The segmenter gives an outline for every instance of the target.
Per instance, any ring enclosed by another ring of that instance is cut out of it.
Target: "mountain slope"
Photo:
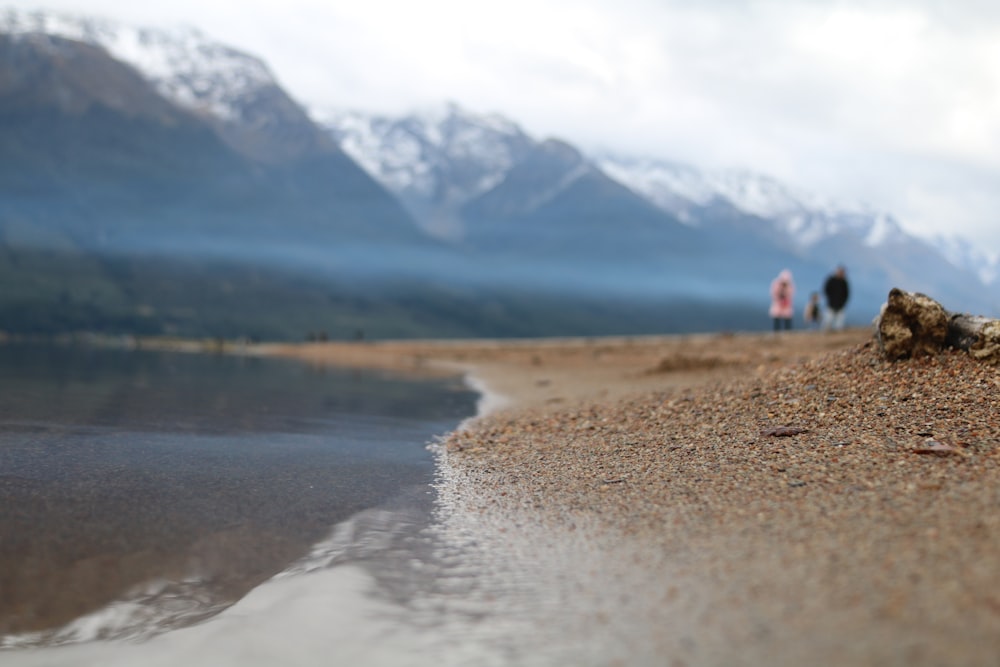
[[[0,37],[0,142],[7,155],[18,158],[0,171],[0,185],[8,215],[37,216],[38,221],[71,233],[79,243],[112,245],[130,243],[151,246],[170,238],[176,247],[184,242],[235,235],[235,241],[295,239],[318,241],[420,242],[423,238],[398,203],[350,159],[335,147],[320,147],[293,158],[260,162],[239,152],[200,117],[165,100],[137,71],[94,46],[54,36],[26,34]]]
[[[195,29],[185,28],[173,30],[140,28],[90,17],[48,12],[25,12],[7,10],[0,13],[0,32],[13,36],[48,35],[100,47],[118,61],[131,65],[147,80],[161,97],[209,122],[231,147],[253,159],[270,163],[331,151],[334,146],[325,133],[318,129],[305,112],[279,85],[267,67],[260,59],[209,39]]]
[[[983,311],[973,275],[951,266],[939,250],[905,234],[892,217],[863,209],[828,206],[751,172],[705,172],[683,165],[585,155],[564,141],[534,139],[500,116],[472,114],[452,104],[439,111],[395,118],[333,113],[321,129],[287,96],[260,61],[189,31],[135,30],[100,21],[6,12],[0,21],[0,148],[15,159],[0,166],[0,270],[12,284],[45,253],[60,252],[91,287],[84,291],[31,274],[38,292],[83,323],[96,308],[114,309],[119,322],[134,322],[135,314],[162,313],[184,308],[178,290],[164,288],[164,275],[219,300],[198,300],[201,320],[226,329],[217,313],[239,311],[219,306],[244,280],[263,286],[262,270],[288,290],[299,280],[314,309],[326,297],[354,323],[378,320],[378,331],[428,331],[427,322],[454,332],[554,333],[563,324],[591,333],[689,329],[696,325],[735,328],[766,326],[767,284],[780,268],[792,268],[803,293],[816,289],[836,263],[846,262],[852,282],[851,315],[866,323],[892,286],[927,290],[950,305]],[[147,272],[137,261],[151,255],[174,265]],[[197,280],[218,281],[211,290]]]
[[[293,321],[329,320],[329,313],[308,314],[331,298],[349,311],[370,300],[347,282],[362,274],[392,282],[393,272],[413,269],[395,258],[401,248],[421,262],[419,252],[436,249],[396,200],[351,160],[332,145],[275,161],[258,161],[233,148],[212,123],[164,98],[138,70],[113,58],[99,46],[50,35],[27,33],[0,36],[0,154],[0,241],[0,330],[32,333],[84,329],[196,335],[294,335]],[[257,284],[258,302],[240,284]],[[272,302],[285,289],[281,305]]]
[[[396,194],[428,232],[445,239],[460,239],[465,231],[458,212],[462,206],[499,183],[510,168],[526,156],[535,143],[513,123],[497,115],[475,115],[449,103],[442,108],[398,118],[347,111],[329,110],[317,113],[317,121],[326,128],[337,143],[382,184]]]
[[[938,235],[931,241],[953,265],[964,267],[976,273],[982,283],[988,286],[995,287],[1000,281],[1000,255],[988,252],[968,240],[963,238]]]
[[[991,274],[967,262],[953,262],[940,246],[906,233],[892,215],[863,205],[838,205],[792,189],[771,178],[741,170],[702,171],[689,166],[653,159],[603,154],[595,160],[609,174],[692,226],[759,248],[761,243],[781,248],[809,264],[831,268],[837,264],[846,264],[855,283],[862,288],[865,300],[879,303],[893,286],[934,295],[954,309],[990,313],[1000,312],[1000,300],[992,298],[981,279]]]
[[[491,116],[480,116],[451,105],[441,111],[374,120],[359,112],[325,115],[331,135],[372,175],[406,201],[418,216],[435,207],[436,192],[460,192],[450,213],[451,236],[470,247],[539,258],[576,257],[580,265],[577,275],[565,275],[564,282],[633,284],[636,290],[651,285],[683,285],[694,293],[751,297],[754,284],[765,285],[781,267],[794,269],[806,291],[817,289],[836,264],[845,263],[855,284],[855,306],[873,315],[893,285],[937,294],[955,308],[1000,313],[977,277],[992,275],[982,262],[967,271],[968,262],[951,262],[941,248],[907,234],[892,216],[864,206],[842,206],[792,189],[774,179],[747,171],[725,170],[708,171],[668,161],[600,153],[591,158],[562,142],[532,140],[514,123]],[[460,152],[446,148],[440,126],[462,127],[461,135],[470,138]],[[449,176],[464,170],[479,174],[478,183],[491,183],[490,189],[473,189]]]
[[[405,202],[426,229],[434,229],[468,260],[464,281],[555,289],[581,294],[612,293],[622,296],[672,283],[648,280],[650,272],[662,272],[665,265],[675,272],[701,252],[699,231],[690,229],[601,172],[575,148],[558,140],[537,141],[527,136],[517,125],[496,115],[473,114],[451,103],[441,108],[392,119],[355,112],[328,113],[320,117],[349,154]],[[680,283],[672,280],[673,288],[680,292]]]
[[[466,236],[470,244],[484,250],[511,249],[528,256],[579,260],[628,261],[690,253],[698,248],[699,234],[676,221],[594,167],[572,146],[558,140],[548,140],[540,143],[508,171],[500,183],[462,207],[461,214],[466,223]]]

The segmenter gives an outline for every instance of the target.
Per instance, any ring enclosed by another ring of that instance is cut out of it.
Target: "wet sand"
[[[512,571],[522,566],[547,581],[558,604],[539,610],[538,625],[602,650],[594,664],[754,665],[996,665],[1000,659],[1000,432],[1000,373],[955,351],[924,360],[883,362],[868,329],[836,334],[808,333],[492,342],[322,344],[268,349],[319,363],[373,365],[424,373],[466,372],[505,401],[491,403],[492,413],[466,424],[443,443],[441,459],[444,520],[510,557]]]

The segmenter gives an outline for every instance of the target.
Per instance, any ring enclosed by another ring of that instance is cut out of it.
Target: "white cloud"
[[[217,38],[263,56],[292,93],[305,103],[398,112],[450,99],[478,111],[498,111],[523,124],[533,135],[557,135],[586,147],[601,145],[711,166],[741,166],[763,170],[793,184],[836,197],[865,198],[896,213],[907,226],[922,233],[953,230],[991,239],[1000,252],[1000,232],[993,231],[1000,207],[994,184],[1000,181],[1000,5],[989,0],[787,0],[701,2],[694,0],[509,0],[504,4],[457,0],[395,0],[177,1],[170,3],[121,3],[116,0],[19,0],[14,6],[42,6],[109,15],[143,23],[186,21]]]

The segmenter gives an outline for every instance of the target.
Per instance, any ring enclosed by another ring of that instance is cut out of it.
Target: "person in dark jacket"
[[[827,303],[827,317],[825,323],[825,329],[841,330],[844,328],[845,320],[844,310],[849,297],[849,286],[846,277],[846,269],[842,266],[838,266],[834,273],[829,276],[824,285],[824,292]]]

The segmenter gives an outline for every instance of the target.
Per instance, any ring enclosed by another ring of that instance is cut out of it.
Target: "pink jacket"
[[[793,281],[791,272],[785,268],[772,282],[770,287],[771,303],[769,313],[772,318],[793,318],[793,303],[795,286]]]

